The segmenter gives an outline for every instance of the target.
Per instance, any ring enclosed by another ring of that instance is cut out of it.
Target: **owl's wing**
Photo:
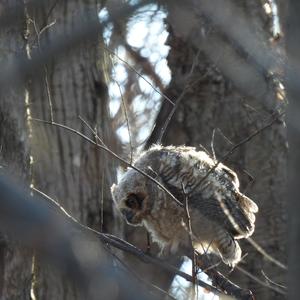
[[[196,208],[208,218],[224,227],[236,238],[246,237],[252,234],[254,230],[255,216],[255,212],[257,211],[256,206],[252,201],[244,195],[240,193],[226,192],[224,194],[221,190],[213,192],[210,196],[206,197],[202,192],[192,194],[190,200],[191,206]]]
[[[226,229],[229,232],[236,238],[241,238],[246,237],[252,234],[254,230],[255,214],[258,210],[256,204],[250,199],[237,190],[232,190],[226,185],[216,184],[216,181],[209,181],[205,183],[204,187],[200,186],[185,195],[184,194],[181,183],[177,181],[175,182],[162,175],[163,183],[169,190],[179,201],[183,202],[185,197],[187,197],[190,209],[197,209],[202,215]]]
[[[153,170],[157,170],[156,174],[165,186],[179,201],[184,202],[185,196],[181,186],[184,185],[187,198],[191,209],[195,209],[201,214],[213,222],[226,229],[233,237],[238,238],[246,237],[252,234],[254,230],[255,213],[259,210],[255,203],[239,191],[239,181],[235,172],[221,163],[211,172],[211,168],[215,165],[215,161],[202,151],[196,151],[195,148],[182,146],[178,147],[171,146],[165,147],[159,146],[155,146],[144,155],[144,160],[141,166],[149,165]],[[202,183],[202,179],[206,176],[209,171],[210,173],[206,179]]]

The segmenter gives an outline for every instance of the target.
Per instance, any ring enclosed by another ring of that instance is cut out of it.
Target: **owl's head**
[[[143,219],[148,215],[150,211],[152,206],[151,201],[152,201],[149,197],[149,188],[151,184],[143,175],[132,169],[129,169],[123,176],[118,184],[113,184],[111,188],[112,196],[117,208],[121,213],[127,222],[128,224],[137,226],[139,225],[143,225]]]

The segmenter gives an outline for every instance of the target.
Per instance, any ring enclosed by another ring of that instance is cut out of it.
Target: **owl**
[[[218,163],[205,152],[199,151],[192,147],[178,146],[180,147],[155,145],[140,155],[134,163],[134,167],[152,177],[155,182],[131,167],[125,172],[118,184],[114,184],[111,188],[112,196],[117,208],[128,224],[136,226],[144,226],[150,234],[153,241],[157,242],[163,252],[175,254],[181,249],[187,249],[192,242],[194,249],[201,253],[214,253],[220,256],[224,263],[233,266],[241,259],[241,250],[237,239],[246,238],[254,232],[255,214],[258,210],[257,205],[250,199],[239,191],[239,181],[235,172],[221,163]],[[178,204],[160,185],[169,191],[182,205]]]

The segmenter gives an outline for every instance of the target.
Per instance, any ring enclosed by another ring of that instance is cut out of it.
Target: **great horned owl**
[[[165,147],[156,145],[142,154],[135,162],[134,166],[154,178],[173,194],[180,202],[188,201],[191,228],[187,228],[187,213],[185,209],[177,204],[172,197],[154,182],[136,170],[129,168],[117,185],[113,185],[111,189],[114,202],[121,213],[130,225],[144,225],[151,235],[153,241],[157,242],[163,251],[167,249],[173,253],[190,245],[191,240],[188,231],[192,229],[192,239],[194,248],[201,253],[206,251],[218,254],[226,264],[235,265],[241,258],[241,250],[237,240],[251,235],[254,230],[255,214],[259,210],[255,203],[239,191],[239,181],[236,173],[221,163],[203,180],[204,176],[215,166],[216,162],[203,151],[196,151],[195,148],[182,146],[178,147],[171,146]]]

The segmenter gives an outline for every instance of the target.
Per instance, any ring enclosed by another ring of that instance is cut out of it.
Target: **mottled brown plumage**
[[[251,235],[254,230],[255,214],[258,210],[257,205],[251,200],[239,191],[239,181],[236,173],[221,163],[212,171],[206,179],[202,180],[213,166],[217,163],[203,151],[196,151],[195,148],[182,146],[178,147],[169,146],[165,147],[156,145],[141,155],[134,164],[138,169],[142,170],[158,181],[165,187],[182,203],[187,198],[191,222],[193,246],[201,253],[207,250],[220,255],[223,261],[230,265],[236,264],[241,259],[241,250],[237,240]],[[160,245],[162,251],[175,253],[181,248],[189,246],[189,239],[186,212],[183,207],[178,206],[172,198],[155,183],[137,171],[129,168],[117,185],[112,185],[112,192],[113,198],[118,208],[129,224],[134,225],[143,225],[150,232],[152,239]]]

